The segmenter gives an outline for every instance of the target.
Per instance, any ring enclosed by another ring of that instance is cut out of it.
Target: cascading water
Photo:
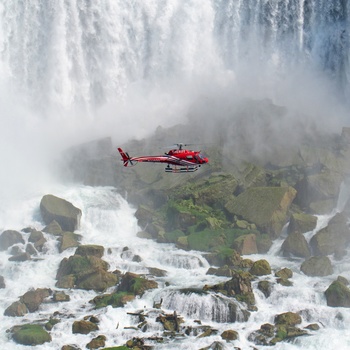
[[[227,300],[197,293],[193,290],[225,279],[205,274],[209,265],[200,253],[179,251],[171,245],[161,245],[136,237],[138,229],[133,208],[112,189],[57,184],[47,166],[54,163],[57,152],[77,141],[85,140],[112,132],[118,140],[124,141],[131,137],[143,137],[159,125],[169,126],[184,120],[192,101],[198,96],[220,93],[230,98],[236,94],[256,98],[268,97],[284,104],[307,106],[318,110],[333,111],[335,96],[342,95],[341,101],[349,104],[350,48],[349,24],[350,6],[345,0],[211,0],[146,0],[126,1],[122,0],[90,1],[0,0],[0,152],[4,169],[1,174],[0,230],[21,229],[30,226],[40,229],[44,226],[37,211],[41,196],[49,192],[67,199],[83,210],[81,231],[83,243],[100,244],[111,251],[103,257],[113,269],[146,274],[148,266],[167,270],[167,276],[157,278],[159,288],[148,292],[123,308],[107,308],[97,311],[103,333],[107,336],[107,346],[124,343],[136,333],[123,327],[135,326],[137,321],[126,313],[142,309],[151,310],[155,301],[163,300],[163,307],[172,312],[175,308],[190,326],[198,318],[218,329],[218,333],[207,338],[174,339],[172,344],[156,345],[160,349],[199,349],[221,339],[220,332],[231,327],[239,332],[240,338],[234,345],[246,349],[253,345],[247,340],[249,334],[281,312],[301,310],[305,324],[319,322],[323,328],[312,336],[299,338],[292,344],[279,344],[273,349],[350,349],[349,310],[326,307],[323,292],[339,273],[349,279],[349,257],[345,257],[332,276],[325,278],[310,278],[300,273],[299,262],[287,260],[272,254],[266,257],[274,268],[285,266],[294,270],[293,286],[288,288],[276,285],[268,300],[254,287],[258,310],[252,314],[248,322],[229,323]],[[38,260],[19,263],[8,262],[9,252],[0,252],[0,275],[5,276],[6,288],[0,290],[0,314],[30,288],[55,288],[56,271],[60,261],[74,252],[69,250],[59,254],[56,239],[46,235],[45,251],[38,256]],[[52,342],[45,348],[58,349],[65,344],[78,344],[83,347],[89,342],[85,335],[71,334],[72,320],[95,312],[89,302],[96,293],[71,289],[69,303],[43,304],[38,312],[26,315],[24,322],[47,318],[58,310],[63,320],[52,329]],[[2,348],[22,350],[27,348],[9,340],[6,330],[21,321],[8,317],[2,317],[0,343]],[[162,332],[159,323],[150,324],[145,336],[153,336]],[[133,261],[134,254],[142,257],[141,263]],[[279,241],[270,251],[277,253]]]

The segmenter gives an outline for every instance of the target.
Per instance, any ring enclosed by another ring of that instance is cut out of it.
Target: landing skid
[[[165,168],[165,172],[178,173],[183,173],[194,172],[198,170],[198,166],[179,167],[172,167],[168,166]]]

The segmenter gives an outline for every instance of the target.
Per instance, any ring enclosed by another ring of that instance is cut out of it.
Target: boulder
[[[135,299],[135,294],[128,292],[114,292],[116,293],[109,294],[105,294],[97,296],[91,301],[95,306],[96,309],[108,306],[109,305],[113,307],[113,308],[122,307],[127,303]]]
[[[15,301],[17,302],[13,302],[10,306],[5,309],[4,314],[6,316],[17,317],[21,317],[25,315],[28,311],[27,307],[24,303],[20,301]]]
[[[258,276],[268,275],[271,274],[271,267],[268,261],[264,259],[262,259],[255,262],[254,263],[249,272],[253,275]]]
[[[243,219],[255,224],[260,231],[269,233],[272,238],[275,238],[279,236],[284,225],[288,220],[288,210],[296,195],[296,190],[291,187],[254,187],[248,189],[226,204],[225,208],[232,216],[236,215],[243,218]]]
[[[287,312],[275,316],[274,323],[277,325],[281,324],[290,326],[294,326],[301,323],[302,320],[300,315],[296,313],[291,312]]]
[[[42,326],[33,324],[24,324],[24,325],[12,327],[11,331],[12,337],[15,342],[23,345],[34,346],[43,344],[47,342],[51,342],[51,337],[49,333],[45,330],[44,330]]]
[[[81,240],[82,236],[78,234],[72,233],[74,232],[70,232],[64,231],[66,232],[62,232],[58,240],[59,240],[59,252],[61,253],[65,250],[71,248],[78,247],[80,243],[78,242]]]
[[[256,240],[256,235],[252,233],[251,234],[243,235],[235,239],[233,243],[233,247],[238,253],[242,255],[257,254],[258,250]]]
[[[238,339],[239,338],[238,333],[237,331],[231,330],[227,330],[225,331],[221,334],[221,338],[224,340],[229,341],[233,341]]]
[[[314,230],[317,224],[317,217],[309,214],[301,213],[295,213],[291,215],[290,221],[288,227],[288,232],[289,234],[295,232],[302,233],[300,234],[305,233]]]
[[[293,275],[293,273],[291,269],[287,268],[284,268],[275,272],[275,277],[281,278],[283,279],[287,279],[292,277]]]
[[[79,227],[81,215],[82,215],[81,210],[77,208],[70,202],[50,194],[43,197],[40,203],[40,210],[42,218],[46,225],[50,224],[53,220],[57,221],[63,230],[73,232]]]
[[[338,253],[344,250],[349,245],[350,239],[350,231],[348,225],[347,226],[348,217],[342,213],[337,213],[329,222],[327,226],[319,231],[312,237],[310,241],[310,245],[312,249],[314,255],[319,255],[323,256]]]
[[[75,252],[75,255],[86,256],[94,256],[101,259],[104,254],[104,247],[100,245],[80,245]]]
[[[92,339],[86,346],[86,348],[91,349],[96,349],[101,348],[105,346],[106,338],[107,340],[106,336],[102,335],[97,336],[97,337]]]
[[[85,256],[75,255],[68,258],[64,258],[61,262],[56,276],[57,280],[56,286],[62,288],[77,288],[89,290],[102,291],[114,285],[118,282],[118,277],[114,274],[107,271],[109,267],[108,263],[97,257],[93,256]]]
[[[31,257],[29,253],[28,252],[24,252],[13,256],[8,259],[10,261],[19,262],[28,261],[26,260],[31,260]]]
[[[315,256],[317,257],[312,257],[303,262],[300,269],[305,275],[310,276],[327,276],[332,274],[333,272],[333,268],[330,259],[326,256]]]
[[[329,286],[325,292],[326,299],[327,301],[327,305],[333,307],[344,307],[349,308],[350,306],[350,290],[348,287],[338,280],[336,280]]]
[[[34,244],[35,249],[40,252],[42,251],[43,247],[47,240],[45,238],[42,232],[34,229],[32,229],[29,236],[28,241]]]
[[[157,282],[150,280],[144,278],[137,274],[129,272],[126,272],[122,277],[121,283],[119,284],[118,288],[118,292],[127,292],[132,293],[139,296],[143,295],[146,290],[151,289],[157,288],[158,286]]]
[[[283,243],[281,247],[281,251],[283,256],[288,257],[298,257],[307,258],[311,256],[311,252],[308,244],[303,234],[298,231],[291,231]]]
[[[74,321],[72,326],[72,330],[73,334],[79,333],[80,334],[88,334],[99,329],[97,325],[94,323],[90,321],[82,320],[78,321]]]
[[[0,289],[6,288],[5,281],[4,277],[0,275]]]
[[[6,230],[5,232],[4,230],[0,236],[0,251],[4,251],[6,250],[13,245],[19,243],[24,244],[25,242],[20,232],[13,230]]]
[[[29,291],[24,294],[24,295],[20,297],[20,301],[26,305],[28,309],[29,312],[34,312],[38,310],[40,305],[43,301],[46,298],[50,295],[51,291],[49,289],[45,289],[37,288],[39,289]]]
[[[63,231],[61,227],[56,220],[53,220],[52,222],[45,227],[42,231],[53,235],[57,236],[61,235]]]
[[[258,282],[258,288],[264,295],[267,299],[271,294],[272,290],[272,283],[266,280],[263,280]]]

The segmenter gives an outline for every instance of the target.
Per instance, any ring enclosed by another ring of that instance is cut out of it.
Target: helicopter
[[[203,156],[200,151],[194,151],[182,148],[188,146],[188,144],[178,143],[173,146],[178,147],[173,149],[163,155],[149,156],[130,157],[128,153],[123,151],[121,148],[117,148],[122,158],[123,164],[125,167],[129,166],[133,166],[140,162],[162,163],[166,163],[167,165],[164,172],[175,173],[184,173],[193,172],[197,171],[200,166],[208,163],[208,158]]]

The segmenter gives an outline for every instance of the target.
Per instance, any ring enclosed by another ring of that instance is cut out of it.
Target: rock
[[[275,273],[275,277],[278,277],[283,279],[287,279],[292,277],[293,275],[293,273],[291,269],[287,268],[284,268],[280,270]]]
[[[235,239],[233,243],[233,247],[238,253],[242,255],[257,254],[258,252],[256,241],[256,235],[254,234],[246,234],[248,235],[243,235]]]
[[[27,307],[23,302],[17,301],[13,303],[9,306],[9,307],[5,309],[4,314],[6,316],[17,317],[21,317],[25,315],[28,311]]]
[[[238,332],[237,332],[233,330],[228,330],[224,331],[221,335],[221,337],[223,340],[230,341],[237,340],[238,338]]]
[[[182,317],[177,316],[177,314],[175,310],[173,314],[160,314],[156,319],[156,321],[162,323],[164,330],[172,332],[179,332],[180,330],[180,326],[184,321]]]
[[[263,280],[258,282],[258,288],[264,295],[267,299],[271,294],[272,290],[272,283],[266,280]]]
[[[97,325],[94,323],[89,321],[83,320],[79,321],[74,321],[72,326],[72,330],[73,334],[79,333],[80,334],[88,334],[99,329]]]
[[[314,230],[317,224],[317,217],[315,216],[303,213],[295,213],[291,215],[290,221],[288,227],[288,234],[295,232],[301,233],[301,234]]]
[[[299,314],[291,312],[287,312],[275,316],[274,323],[277,325],[284,324],[282,325],[294,326],[301,323],[302,321],[301,317]]]
[[[81,210],[77,208],[67,201],[58,197],[57,197],[50,194],[43,197],[40,203],[40,209],[41,215],[46,225],[50,224],[53,220],[57,221],[63,230],[66,231],[73,232],[79,227],[81,215]]]
[[[326,299],[327,301],[327,305],[333,307],[344,307],[349,308],[350,306],[350,290],[347,286],[340,282],[341,281],[336,280],[329,286],[325,292]]]
[[[319,231],[311,238],[310,243],[314,255],[329,255],[334,254],[340,251],[345,249],[349,245],[350,239],[350,231],[347,224],[348,217],[341,213],[337,213],[329,222],[327,226]]]
[[[34,246],[37,251],[41,252],[43,248],[43,247],[47,240],[45,238],[42,232],[34,229],[32,229],[30,233],[30,235],[28,239],[29,242],[34,243]]]
[[[29,291],[24,294],[24,295],[20,297],[20,301],[26,305],[28,309],[29,312],[34,312],[38,310],[40,305],[43,301],[46,298],[50,295],[51,291],[49,289],[45,289],[37,288],[39,289]]]
[[[232,279],[226,282],[220,283],[213,286],[204,286],[202,290],[206,291],[210,290],[215,292],[219,292],[226,296],[233,297],[239,301],[245,302],[249,306],[255,305],[255,297],[252,289],[251,282],[252,276],[248,272],[236,271]]]
[[[158,268],[152,267],[148,267],[149,274],[156,277],[165,277],[167,275],[167,271],[165,270],[163,270]]]
[[[242,258],[238,252],[233,249],[227,248],[225,247],[208,254],[204,256],[208,262],[212,265],[218,266],[222,266],[226,265],[230,267],[239,267],[242,261]]]
[[[118,281],[118,277],[114,274],[107,271],[109,267],[108,263],[107,263],[101,259],[94,256],[85,256],[75,255],[68,258],[64,258],[61,262],[56,276],[57,280],[56,286],[60,288],[73,288],[73,287],[82,289],[99,291],[103,291],[108,288],[115,285]]]
[[[95,338],[94,338],[85,346],[89,349],[97,349],[105,346],[106,338],[107,340],[106,336],[102,335],[100,335]]]
[[[0,289],[6,288],[4,277],[0,275]]]
[[[80,245],[75,252],[75,255],[88,256],[94,256],[101,259],[104,254],[104,247],[100,245]]]
[[[53,220],[52,222],[43,229],[43,233],[44,232],[58,236],[62,234],[63,231],[61,227],[56,220]]]
[[[81,350],[81,348],[80,348],[76,345],[65,345],[63,346],[62,346],[61,350]]]
[[[51,342],[51,337],[49,333],[43,329],[40,325],[30,324],[25,324],[20,326],[16,326],[11,329],[12,337],[15,342],[23,345],[34,346],[43,344],[47,342]]]
[[[19,243],[24,244],[25,242],[20,232],[13,230],[6,230],[5,232],[4,230],[0,236],[0,251],[4,251],[6,250],[13,245]]]
[[[157,282],[156,282],[152,280],[148,280],[144,278],[139,275],[129,272],[127,272],[122,278],[121,282],[118,287],[118,291],[121,292],[129,292],[139,296],[143,295],[146,290],[151,289],[157,288],[158,286]]]
[[[53,293],[53,301],[56,302],[63,302],[70,301],[70,296],[65,293],[66,292],[61,291],[57,291]]]
[[[122,307],[127,303],[135,299],[135,295],[131,293],[127,292],[116,292],[116,293],[100,295],[95,297],[91,302],[96,305],[95,306],[96,310],[97,309],[108,306],[109,305],[113,307],[113,308]]]
[[[311,256],[311,254],[309,246],[303,234],[297,231],[292,231],[287,237],[283,243],[281,247],[281,249],[283,256],[288,257],[300,257],[307,258]]]
[[[253,275],[260,276],[271,274],[271,267],[267,260],[263,259],[262,259],[255,262],[254,263],[249,272]]]
[[[78,247],[80,243],[78,242],[81,240],[82,236],[78,234],[76,234],[72,232],[62,232],[59,238],[60,245],[59,246],[59,252],[61,253],[65,250],[71,248]]]
[[[225,348],[225,346],[221,343],[217,341],[216,341],[211,344],[211,345],[204,348],[198,349],[201,350],[224,350]]]
[[[248,189],[226,204],[226,210],[232,215],[237,215],[250,222],[255,224],[260,231],[269,233],[272,238],[275,238],[279,236],[284,225],[288,219],[288,210],[296,195],[296,189],[289,187],[254,187]]]
[[[28,261],[26,260],[31,260],[31,257],[29,253],[25,252],[23,253],[21,253],[17,255],[13,256],[8,259],[10,261],[19,262]]]
[[[25,252],[29,254],[29,256],[33,255],[37,255],[37,251],[32,244],[28,243],[26,246]]]
[[[325,256],[321,257],[312,257],[303,262],[300,269],[305,275],[310,276],[327,276],[332,274],[333,272],[333,268],[331,262],[329,258]]]

